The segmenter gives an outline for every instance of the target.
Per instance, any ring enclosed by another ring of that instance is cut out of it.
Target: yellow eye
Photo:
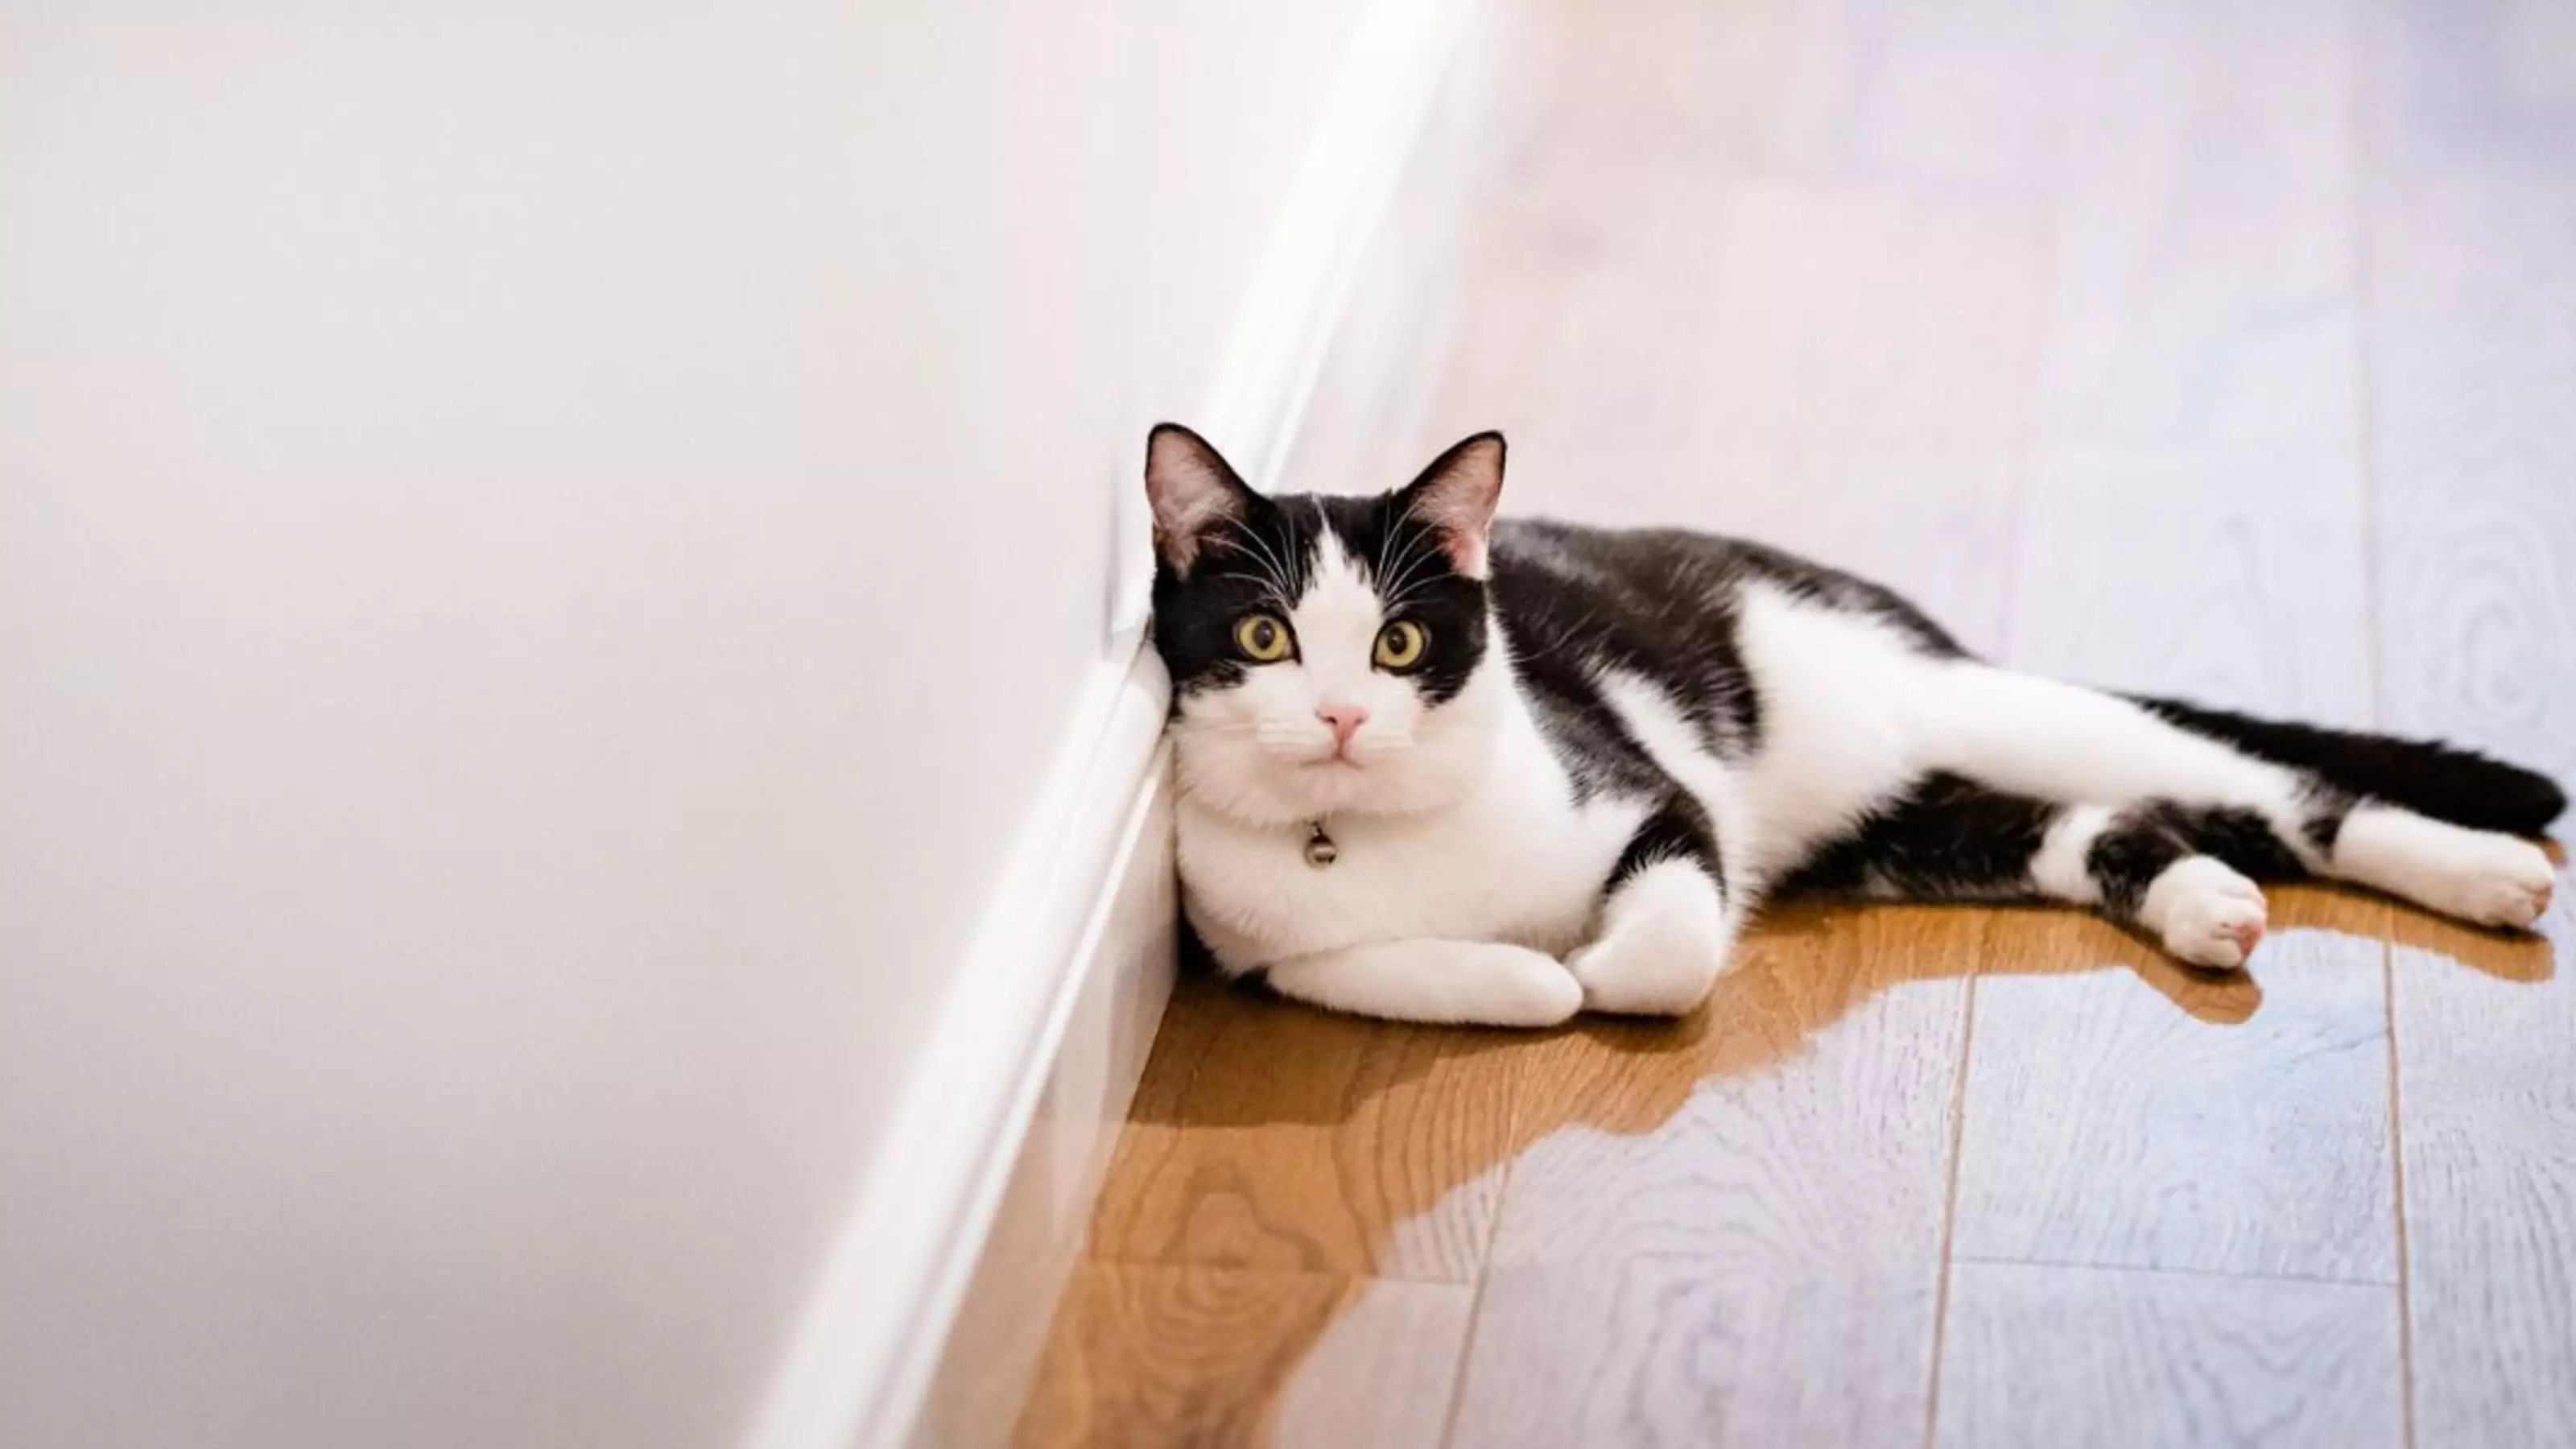
[[[1422,659],[1427,643],[1427,632],[1418,624],[1409,620],[1398,620],[1387,624],[1379,633],[1374,650],[1374,661],[1378,666],[1391,670],[1403,670],[1418,664]]]
[[[1273,615],[1253,614],[1240,619],[1235,628],[1234,640],[1248,658],[1261,663],[1275,662],[1286,657],[1291,649],[1291,637],[1287,626]]]

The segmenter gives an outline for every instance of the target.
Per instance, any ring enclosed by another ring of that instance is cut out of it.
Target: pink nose
[[[1337,750],[1347,747],[1353,735],[1369,718],[1367,707],[1356,704],[1331,703],[1316,706],[1316,715],[1333,730]]]

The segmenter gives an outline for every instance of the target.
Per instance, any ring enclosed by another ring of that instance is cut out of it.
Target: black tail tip
[[[2568,802],[2566,792],[2551,778],[2527,769],[2472,755],[2479,769],[2456,781],[2452,792],[2453,812],[2463,818],[2460,823],[2527,836],[2540,836],[2565,812]]]

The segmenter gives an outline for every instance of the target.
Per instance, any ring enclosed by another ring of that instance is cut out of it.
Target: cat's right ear
[[[1210,443],[1191,430],[1175,423],[1158,424],[1149,436],[1144,478],[1152,512],[1154,541],[1158,555],[1179,575],[1186,576],[1199,556],[1204,542],[1217,529],[1243,520],[1258,498]]]

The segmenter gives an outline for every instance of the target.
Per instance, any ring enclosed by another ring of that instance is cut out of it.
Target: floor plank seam
[[[2411,1273],[2406,1208],[2406,1181],[2395,1010],[2394,946],[2383,943],[2383,995],[2390,1022],[2387,1037],[2389,1100],[2389,1136],[2392,1177],[2397,1337],[2402,1443],[2410,1447],[2415,1444],[2415,1397],[2412,1345]]]
[[[1963,987],[1958,1061],[1954,1078],[1939,1259],[1937,1270],[1929,1374],[1926,1399],[1924,1442],[1927,1449],[1936,1443],[1952,1273],[1956,1219],[1964,1140],[1967,1088],[1974,1035],[1977,975],[1972,973]]]
[[[2353,329],[2352,352],[2355,500],[2361,523],[2362,599],[2371,726],[2388,727],[2386,644],[2383,615],[2381,550],[2383,537],[2375,447],[2377,435],[2376,390],[2371,362],[2377,310],[2376,263],[2371,238],[2373,191],[2372,101],[2373,21],[2370,5],[2356,3],[2347,8],[2350,21],[2348,114],[2351,174],[2348,188]],[[2385,940],[2380,945],[2385,1033],[2401,1444],[2410,1449],[2418,1442],[2412,1302],[2394,945]]]
[[[1464,1408],[1466,1387],[1482,1317],[1495,1254],[1510,1207],[1517,1157],[1505,1159],[1496,1189],[1494,1213],[1486,1232],[1474,1278],[1467,1320],[1459,1348],[1438,1444],[1444,1449],[1453,1442],[1459,1417]],[[1526,1074],[1513,1085],[1504,1121],[1507,1137],[1518,1134]]]
[[[2113,1263],[1966,1254],[1957,1254],[1954,1261],[1985,1266],[2025,1267],[2251,1283],[2275,1283],[2342,1288],[2398,1289],[2401,1285],[2396,1278],[2331,1277],[2326,1275]]]
[[[1463,1333],[1437,1443],[1445,1449],[1454,1442],[1457,1423],[1464,1406],[1466,1383],[1484,1305],[1486,1278],[1481,1274],[1473,1285],[1465,1329]]]

